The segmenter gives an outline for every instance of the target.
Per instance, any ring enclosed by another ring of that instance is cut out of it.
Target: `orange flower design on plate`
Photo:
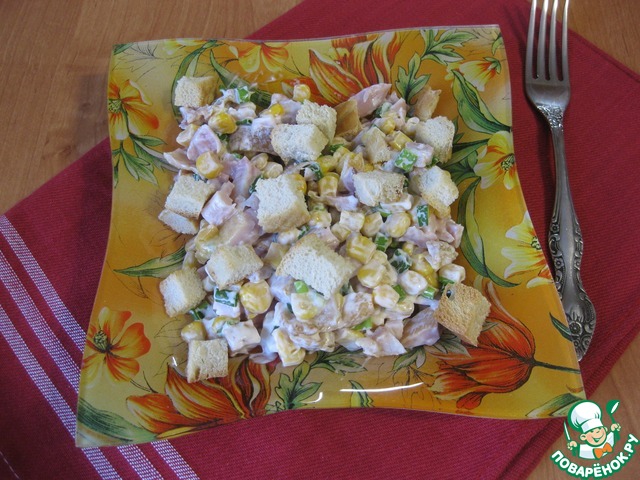
[[[173,368],[169,367],[167,371],[165,394],[153,393],[140,396],[131,396],[127,398],[127,406],[145,429],[162,437],[177,435],[189,430],[199,429],[265,414],[270,394],[270,375],[273,370],[272,364],[262,365],[246,360],[230,365],[230,371],[227,377],[195,383],[190,383]]]
[[[505,270],[505,277],[509,278],[514,275],[535,271],[536,276],[527,282],[527,288],[553,283],[552,277],[538,238],[534,230],[528,211],[527,210],[521,223],[511,228],[507,231],[505,236],[517,242],[514,246],[510,246],[502,248],[502,255],[512,262]]]
[[[538,366],[580,374],[578,370],[537,361],[534,357],[536,347],[533,335],[529,329],[507,311],[503,306],[492,283],[484,280],[483,285],[484,293],[492,305],[484,328],[478,339],[478,346],[464,345],[469,353],[444,353],[437,351],[432,352],[438,359],[439,370],[431,389],[437,397],[446,400],[456,400],[456,408],[470,410],[479,406],[485,395],[492,393],[507,393],[518,389],[527,382],[534,367]]]
[[[142,323],[135,323],[124,329],[126,322],[131,316],[131,312],[125,311],[113,311],[105,307],[99,312],[97,322],[90,323],[87,334],[86,350],[88,354],[84,357],[83,370],[90,385],[92,384],[104,374],[113,381],[122,382],[131,380],[138,372],[140,368],[139,362],[135,360],[150,351],[150,342],[144,334],[144,327]]]
[[[284,64],[289,59],[289,53],[287,49],[287,43],[280,43],[276,44],[270,43],[257,43],[253,44],[248,44],[244,47],[237,48],[238,54],[238,60],[245,72],[253,73],[257,71],[262,65],[271,72],[277,72],[281,71]]]
[[[363,88],[374,84],[391,82],[391,68],[401,44],[399,34],[388,32],[381,35],[355,37],[347,39],[337,39],[332,41],[333,55],[330,57],[312,49],[309,52],[310,65],[309,69],[310,75],[317,86],[322,96],[331,104],[337,104],[346,100]]]
[[[459,65],[458,69],[464,76],[466,80],[474,86],[475,86],[478,91],[484,91],[485,85],[494,77],[501,72],[501,64],[498,59],[490,57],[484,57],[484,59],[465,62]]]
[[[151,103],[145,96],[142,91],[135,82],[127,79],[121,85],[112,79],[109,83],[108,88],[108,115],[110,131],[117,140],[124,140],[129,137],[129,131],[136,135],[144,135],[150,130],[158,128],[159,124],[158,118],[151,110]]]
[[[518,182],[515,164],[515,160],[512,133],[505,131],[499,131],[490,138],[486,147],[481,150],[478,156],[478,161],[474,168],[474,172],[481,177],[481,188],[487,188],[497,181],[501,179],[506,189],[510,190],[514,188]]]

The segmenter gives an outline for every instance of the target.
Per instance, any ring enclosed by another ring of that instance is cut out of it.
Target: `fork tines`
[[[538,23],[538,35],[535,34],[536,26],[536,18],[537,0],[532,0],[527,42],[526,61],[526,78],[534,78],[542,80],[552,80],[568,83],[569,79],[567,44],[567,32],[569,0],[553,0],[549,28],[547,28],[547,20],[549,12],[549,0],[543,0],[542,5],[542,11]],[[558,66],[556,37],[559,4],[564,3],[561,9],[562,19],[561,71],[558,75]],[[534,45],[537,39],[537,61],[534,66],[533,55]],[[545,49],[548,36],[549,49]],[[549,59],[545,58],[548,50]]]

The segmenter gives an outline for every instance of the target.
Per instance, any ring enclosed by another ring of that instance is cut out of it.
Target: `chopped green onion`
[[[244,156],[239,153],[236,152],[232,153],[233,156],[238,159],[242,159],[243,157]]]
[[[249,101],[250,101],[252,93],[249,88],[248,86],[243,86],[235,89],[235,94],[237,102],[238,103],[243,103]]]
[[[390,264],[394,267],[399,274],[404,272],[409,269],[412,264],[412,260],[407,253],[400,249],[396,249],[393,254],[390,260]]]
[[[371,317],[369,317],[365,319],[365,320],[353,327],[354,330],[360,330],[358,331],[369,329],[371,329],[373,325],[373,322]]]
[[[209,306],[208,300],[204,299],[199,305],[192,309],[188,312],[193,318],[195,320],[200,320],[204,318],[205,316],[205,312]]]
[[[434,299],[436,294],[438,290],[431,286],[427,286],[427,288],[421,294],[422,297],[429,299]]]
[[[447,284],[453,284],[456,282],[452,280],[444,277],[438,276],[438,280],[442,286],[445,286]]]
[[[293,311],[291,303],[287,303],[286,306],[289,312],[292,313],[293,313]]]
[[[304,281],[300,280],[298,280],[294,282],[294,286],[296,293],[307,293],[309,290],[307,285]]]
[[[378,117],[378,118],[385,114],[390,108],[391,107],[391,103],[387,102],[385,102],[377,108],[374,112],[374,117]]]
[[[257,184],[258,181],[263,178],[263,175],[259,175],[251,184],[248,191],[250,193],[248,194],[253,194],[255,191]]]
[[[252,123],[252,119],[247,119],[249,118],[237,121],[236,120],[236,125],[251,125]]]
[[[263,108],[269,107],[271,103],[271,94],[261,90],[252,93],[250,97],[250,101]]]
[[[206,182],[206,179],[197,173],[193,173],[193,178],[197,181],[201,181]]]
[[[333,144],[328,146],[328,153],[330,154],[334,154],[338,149],[339,148],[344,146],[344,144]]]
[[[382,234],[378,233],[374,239],[374,243],[376,246],[377,250],[383,251],[384,253],[391,243],[391,239],[389,236]]]
[[[392,287],[399,295],[399,301],[400,301],[404,300],[407,296],[407,294],[405,290],[399,285],[395,285]]]
[[[297,238],[298,239],[299,239],[306,235],[310,230],[310,226],[308,225],[303,225],[300,230],[300,232]]]
[[[238,295],[236,291],[228,290],[223,290],[216,288],[214,292],[214,300],[219,303],[233,307],[236,307],[238,304]]]
[[[230,135],[231,134],[218,134],[219,139],[222,141],[227,141]]]
[[[437,156],[433,156],[432,158],[432,162],[431,162],[430,166],[435,166],[438,162],[439,164],[439,158]]]
[[[313,172],[316,181],[320,180],[324,175],[319,164],[316,162],[312,162],[314,163],[309,164],[307,168]]]
[[[418,226],[422,227],[423,226],[427,226],[429,223],[429,206],[427,205],[421,205],[416,208],[417,214],[417,218]]]
[[[371,211],[380,213],[383,218],[385,218],[392,214],[392,213],[380,205],[379,204],[371,209],[373,210]]]
[[[407,172],[412,170],[418,158],[416,154],[410,151],[405,148],[403,148],[396,158],[394,162],[395,166]]]

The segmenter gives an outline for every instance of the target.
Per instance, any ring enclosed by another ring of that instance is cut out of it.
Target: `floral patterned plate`
[[[77,445],[83,447],[144,442],[175,436],[237,420],[293,409],[362,407],[403,408],[492,417],[519,419],[564,415],[584,394],[580,372],[561,305],[522,196],[514,158],[508,62],[498,26],[464,26],[391,31],[327,39],[281,42],[191,39],[162,40],[118,45],[113,50],[109,74],[108,109],[113,165],[113,200],[108,249],[88,331],[82,367],[77,420]],[[284,368],[276,361],[267,365],[254,364],[245,357],[233,358],[229,377],[190,385],[180,372],[184,350],[178,334],[185,321],[166,317],[157,283],[180,265],[186,239],[172,232],[156,219],[174,175],[163,162],[162,152],[174,149],[178,121],[171,100],[176,80],[185,74],[217,76],[220,88],[242,82],[256,83],[265,92],[290,92],[296,81],[308,84],[316,101],[335,105],[371,83],[388,82],[410,102],[426,84],[442,92],[436,114],[454,119],[457,127],[453,159],[447,166],[462,193],[452,212],[466,228],[460,249],[470,282],[483,291],[493,306],[476,348],[465,344],[448,332],[432,347],[418,347],[398,357],[369,358],[342,350],[312,354],[298,367]]]

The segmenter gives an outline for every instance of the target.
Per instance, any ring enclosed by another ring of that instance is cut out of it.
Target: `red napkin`
[[[3,362],[3,380],[0,385],[0,458],[0,478],[118,478],[419,478],[521,478],[532,470],[548,447],[562,432],[562,420],[506,421],[408,411],[378,409],[293,411],[231,424],[168,441],[135,446],[80,450],[73,444],[78,374],[84,337],[106,247],[111,195],[111,166],[108,142],[104,141],[0,219],[0,356]],[[583,281],[597,309],[598,323],[592,345],[582,365],[587,394],[593,392],[640,328],[639,307],[640,289],[633,266],[638,264],[638,250],[634,243],[640,228],[640,212],[627,203],[640,194],[637,173],[637,136],[634,119],[640,109],[639,77],[577,36],[571,34],[572,101],[566,116],[566,137],[573,194],[584,235]],[[533,222],[541,236],[547,230],[553,198],[550,137],[544,124],[525,99],[521,73],[529,11],[528,3],[505,0],[464,2],[454,8],[449,0],[390,2],[308,0],[253,35],[262,39],[317,37],[408,27],[465,24],[500,24],[510,62],[515,143],[519,174]]]

